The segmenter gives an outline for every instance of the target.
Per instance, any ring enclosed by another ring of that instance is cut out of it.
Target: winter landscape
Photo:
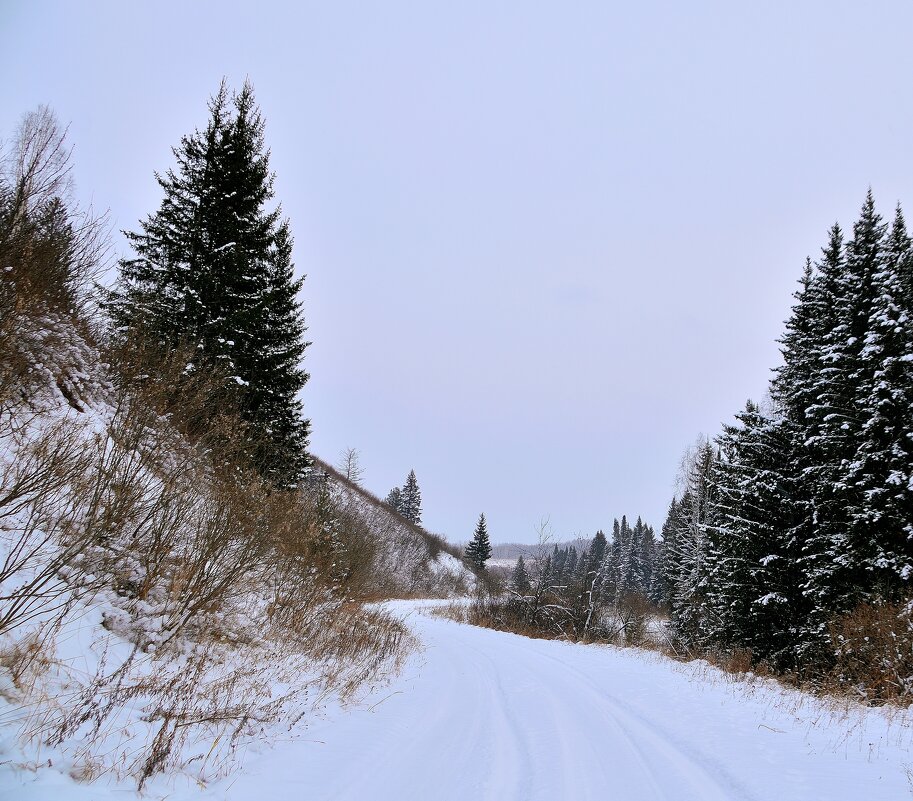
[[[892,801],[913,797],[913,244],[903,207],[913,196],[908,132],[913,124],[913,8],[899,0],[862,9],[850,4],[639,4],[637,8],[459,5],[135,4],[13,1],[0,5],[0,60],[11,80],[0,129],[0,799],[343,800],[463,799],[678,801]]]

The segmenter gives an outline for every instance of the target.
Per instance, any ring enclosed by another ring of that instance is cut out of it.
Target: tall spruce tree
[[[661,539],[656,541],[655,540],[653,561],[650,582],[647,592],[647,598],[654,604],[658,606],[666,605],[668,596],[666,590],[665,542]]]
[[[809,617],[809,636],[824,655],[828,639],[827,622],[834,614],[848,611],[866,596],[869,529],[858,481],[849,478],[864,438],[863,423],[866,413],[856,392],[866,379],[867,368],[864,348],[875,299],[875,275],[882,269],[886,227],[875,210],[873,197],[869,191],[852,234],[841,255],[826,253],[819,281],[824,307],[819,321],[818,362],[820,368],[812,387],[814,400],[808,415],[808,478],[814,524],[809,541],[804,545],[805,589],[813,607]]]
[[[239,409],[252,434],[251,459],[266,478],[280,486],[294,486],[307,465],[306,448],[309,429],[298,395],[309,377],[299,365],[307,344],[298,295],[303,279],[294,279],[290,228],[279,207],[267,208],[274,195],[274,180],[264,139],[264,123],[249,83],[232,95],[224,82],[210,102],[207,126],[182,138],[180,145],[173,150],[177,166],[156,177],[164,195],[158,210],[141,223],[139,232],[124,232],[136,255],[120,263],[120,279],[107,304],[116,328],[126,337],[142,334],[167,349],[182,346],[194,349],[190,371],[214,366],[226,376]]]
[[[654,574],[651,600],[662,606],[671,607],[672,600],[677,590],[677,585],[681,578],[679,557],[680,551],[677,539],[681,528],[679,522],[681,518],[681,513],[677,499],[673,497],[670,503],[661,531],[661,542],[660,553]]]
[[[491,556],[492,551],[487,531],[487,526],[484,514],[481,514],[472,538],[465,550],[465,556],[468,561],[480,569],[484,569],[485,563]]]
[[[703,442],[691,456],[687,469],[686,488],[676,508],[676,515],[672,523],[674,534],[671,539],[675,547],[667,550],[667,570],[672,580],[671,614],[673,627],[683,641],[692,644],[705,644],[709,638],[707,595],[707,527],[713,524],[712,517],[714,487],[710,479],[711,471],[719,456],[709,442]]]
[[[875,600],[896,599],[913,575],[913,470],[913,339],[906,303],[902,271],[912,249],[902,213],[898,208],[892,228],[877,259],[872,276],[872,300],[859,355],[860,367],[856,375],[854,405],[859,423],[859,439],[854,457],[848,465],[846,479],[858,504],[852,521],[854,556],[866,574],[862,580],[870,597]]]
[[[821,376],[831,367],[828,354],[829,338],[837,320],[839,286],[845,263],[844,238],[841,228],[835,224],[830,230],[821,258],[813,265],[807,261],[785,333],[780,340],[783,364],[776,369],[771,385],[771,395],[790,440],[792,488],[794,527],[783,535],[789,537],[797,550],[804,601],[800,606],[808,611],[797,638],[796,650],[805,661],[817,659],[825,652],[828,608],[822,589],[830,584],[830,576],[835,568],[828,533],[833,526],[824,489],[833,482],[832,463],[836,440],[822,431],[819,423],[833,413],[822,387]]]

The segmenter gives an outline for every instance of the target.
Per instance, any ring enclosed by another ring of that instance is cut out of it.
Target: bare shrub
[[[80,398],[94,353],[84,345],[91,339],[90,322],[93,309],[93,282],[105,266],[108,247],[107,221],[77,208],[70,197],[70,149],[66,142],[66,133],[46,106],[24,116],[12,147],[0,161],[0,371],[0,410],[9,409],[9,404],[25,401],[38,390],[56,384],[73,408],[82,409]]]
[[[56,743],[79,741],[76,758],[95,776],[100,767],[136,778],[140,786],[156,772],[176,768],[189,746],[204,739],[224,744],[208,762],[210,771],[228,770],[237,744],[267,723],[304,713],[303,702],[313,705],[330,692],[348,696],[384,668],[393,669],[412,642],[404,627],[390,616],[347,602],[345,589],[351,573],[340,545],[331,504],[308,505],[298,493],[271,490],[252,471],[230,463],[212,464],[197,447],[174,445],[166,425],[151,430],[144,416],[125,403],[92,446],[96,457],[81,501],[83,534],[104,545],[107,569],[119,608],[106,617],[106,627],[136,644],[131,656],[117,663],[103,660],[95,676],[83,685],[78,702],[63,706],[46,705],[23,720],[24,737]],[[140,741],[130,740],[129,749],[105,753],[101,745],[128,706],[140,706],[150,728]]]
[[[848,692],[868,703],[908,702],[913,692],[913,601],[904,603],[862,604],[851,612],[832,621],[829,627],[830,638],[834,649],[835,664],[825,683],[840,691]]]
[[[656,615],[657,609],[649,600],[639,593],[622,593],[616,600],[610,611],[605,617],[601,634],[603,638],[613,642],[620,638],[623,644],[637,646],[644,644],[647,638],[647,625],[649,620]]]
[[[87,544],[78,524],[81,512],[72,495],[72,488],[82,482],[91,465],[91,455],[85,446],[82,425],[68,416],[43,425],[35,423],[10,430],[1,439],[9,458],[0,465],[0,618],[0,633],[8,632],[36,618],[62,611],[71,602],[74,590],[95,588],[97,581],[87,581],[76,567],[87,555]]]
[[[67,131],[47,106],[41,106],[24,115],[12,146],[0,163],[0,251],[5,273],[0,302],[0,320],[13,312],[24,312],[26,300],[45,309],[66,312],[75,318],[86,316],[89,291],[104,265],[108,244],[106,220],[78,209],[73,202],[71,190],[71,148],[66,140]]]

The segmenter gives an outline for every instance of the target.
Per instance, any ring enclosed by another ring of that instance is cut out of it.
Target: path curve
[[[311,801],[596,801],[803,801],[849,799],[900,799],[909,789],[896,753],[880,762],[862,744],[872,733],[862,733],[858,753],[834,732],[818,732],[795,712],[778,708],[776,694],[742,695],[723,680],[709,682],[659,656],[636,651],[544,641],[459,624],[430,615],[418,602],[391,604],[418,636],[423,646],[389,688],[379,688],[364,705],[310,727],[304,737],[253,759],[220,798],[252,799],[267,780],[272,798]]]

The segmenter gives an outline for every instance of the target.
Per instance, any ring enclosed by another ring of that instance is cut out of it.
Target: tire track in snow
[[[724,787],[701,762],[686,754],[672,743],[640,724],[632,726],[628,715],[622,714],[606,695],[606,690],[577,668],[567,664],[557,657],[537,652],[523,646],[528,640],[507,635],[521,658],[525,669],[538,675],[539,680],[548,691],[548,703],[563,707],[569,730],[575,733],[579,741],[572,750],[578,753],[584,748],[592,751],[596,765],[606,758],[606,752],[612,756],[612,769],[603,771],[601,793],[607,788],[618,789],[619,783],[624,785],[625,798],[650,799],[654,801],[678,801],[690,797],[704,801],[729,801],[736,798],[751,798],[743,792],[733,795],[734,786]],[[634,727],[649,737],[651,747],[647,748],[630,732]],[[657,776],[676,775],[676,781],[659,783]],[[591,776],[586,788],[568,786],[567,790],[577,792],[590,790]],[[543,669],[541,664],[533,666],[534,661],[546,661],[550,667]],[[578,760],[564,759],[562,765],[573,764]],[[581,689],[585,692],[586,702],[581,697]],[[686,795],[688,786],[694,789]],[[569,680],[572,673],[577,679]]]
[[[607,682],[603,685],[581,670],[550,654],[536,653],[536,657],[556,663],[564,671],[578,676],[577,686],[585,690],[595,704],[606,711],[622,736],[631,742],[641,756],[642,763],[649,771],[656,755],[662,754],[668,763],[679,768],[678,772],[687,778],[694,798],[703,801],[742,799],[746,801],[756,801],[755,797],[713,759],[671,735],[655,721],[644,718],[629,705],[609,693],[611,685]],[[684,799],[683,789],[680,785],[669,798]],[[639,737],[651,746],[645,749],[638,741]]]
[[[504,705],[520,703],[521,708],[509,714],[514,720],[525,718],[522,723],[514,722],[514,736],[529,743],[525,753],[534,755],[526,765],[537,797],[593,799],[606,797],[606,792],[621,792],[620,798],[650,801],[682,801],[684,787],[694,787],[693,797],[709,801],[721,801],[743,796],[732,796],[732,789],[724,789],[710,772],[663,740],[653,736],[651,753],[633,736],[593,682],[588,677],[557,659],[523,647],[529,640],[497,632],[462,627],[453,631],[455,645],[464,652],[473,651],[491,666],[491,680],[499,686]],[[483,639],[497,638],[498,663],[477,641],[480,635]],[[515,689],[534,685],[539,692],[524,704]],[[533,797],[516,786],[513,792],[500,797],[523,799]],[[659,781],[659,776],[675,775],[675,781]],[[504,691],[504,683],[509,683],[511,691]]]

